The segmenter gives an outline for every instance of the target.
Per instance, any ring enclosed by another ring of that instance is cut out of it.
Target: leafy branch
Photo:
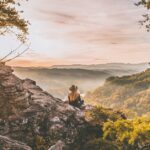
[[[138,6],[142,6],[148,10],[148,13],[147,13],[143,15],[141,16],[143,16],[143,20],[139,21],[140,24],[146,28],[149,33],[150,29],[150,12],[149,14],[150,6],[150,0],[140,0],[139,2],[134,5]]]

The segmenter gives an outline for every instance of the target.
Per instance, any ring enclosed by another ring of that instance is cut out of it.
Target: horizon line
[[[11,63],[9,64],[11,67],[15,67],[28,68],[51,68],[55,67],[70,66],[93,66],[100,65],[115,64],[119,64],[130,65],[134,65],[147,64],[148,66],[149,62],[145,62],[135,63],[130,63],[116,62],[110,62],[108,63],[101,63],[95,64],[97,63],[89,64],[60,64],[56,65],[42,66],[33,66],[35,65],[31,66],[29,66],[19,65],[21,66],[17,65],[11,65]]]

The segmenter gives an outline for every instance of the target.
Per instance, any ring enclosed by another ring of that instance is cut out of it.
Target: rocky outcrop
[[[2,145],[2,150],[8,149],[23,150],[30,150],[31,148],[34,150],[83,150],[88,141],[92,139],[97,138],[102,134],[101,126],[91,123],[92,121],[85,119],[85,115],[86,107],[84,110],[80,110],[71,106],[56,98],[44,91],[38,86],[37,87],[36,82],[29,79],[22,80],[15,76],[12,69],[4,64],[0,63],[0,126],[0,145]],[[91,107],[87,107],[87,109],[91,109]]]
[[[0,110],[4,110],[0,112],[0,118],[6,118],[9,116],[14,115],[18,115],[24,110],[29,107],[29,94],[23,87],[22,80],[21,80],[11,73],[14,71],[8,66],[3,65],[5,64],[0,63]]]
[[[88,139],[99,135],[100,127],[91,128],[91,124],[86,121],[84,117],[84,112],[67,104],[63,104],[65,103],[59,99],[55,98],[54,97],[37,86],[35,82],[29,79],[23,80],[20,79],[13,74],[13,70],[8,66],[4,64],[0,63],[0,124],[0,135],[8,137],[14,140],[20,141],[27,144],[34,150],[45,150],[62,149],[80,150],[88,140]]]

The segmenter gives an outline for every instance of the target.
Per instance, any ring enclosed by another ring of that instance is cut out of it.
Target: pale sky
[[[24,2],[23,5],[24,14],[25,18],[29,20],[31,24],[29,27],[29,38],[31,42],[31,46],[29,51],[21,57],[11,62],[12,65],[23,66],[47,66],[65,64],[94,64],[103,63],[120,62],[129,63],[150,62],[150,33],[146,33],[146,29],[140,27],[138,21],[143,18],[141,16],[146,12],[140,6],[139,8],[134,5],[135,0],[29,0],[28,2]],[[15,48],[19,43],[12,37],[0,37],[1,52],[0,56],[4,55],[10,48]]]

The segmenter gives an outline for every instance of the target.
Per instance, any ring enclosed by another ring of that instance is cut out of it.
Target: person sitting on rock
[[[70,93],[68,95],[69,104],[76,107],[80,108],[84,102],[85,101],[81,100],[81,97],[79,92],[78,91],[78,87],[74,85],[72,85],[69,89]]]

